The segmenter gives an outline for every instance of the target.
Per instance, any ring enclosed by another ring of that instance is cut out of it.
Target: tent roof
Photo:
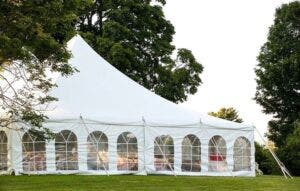
[[[228,128],[247,127],[251,127],[246,125],[228,121],[190,111],[181,107],[176,104],[165,99],[157,95],[135,82],[112,66],[92,49],[78,34],[68,42],[68,49],[72,52],[72,57],[69,61],[70,64],[80,71],[67,78],[58,75],[55,83],[59,86],[53,90],[51,94],[60,100],[54,103],[54,109],[48,114],[51,119],[71,119],[78,118],[81,114],[84,118],[98,121],[118,123],[141,122],[143,118],[147,123],[162,125],[187,125],[203,123],[213,126]]]

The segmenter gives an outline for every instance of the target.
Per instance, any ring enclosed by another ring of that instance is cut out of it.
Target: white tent
[[[73,56],[68,62],[80,71],[67,78],[56,75],[55,79],[58,86],[51,93],[60,100],[52,104],[48,113],[50,118],[44,125],[56,133],[55,139],[49,142],[37,139],[25,132],[14,131],[6,129],[0,130],[0,171],[7,172],[40,174],[51,173],[114,174],[122,174],[126,173],[141,174],[203,175],[230,176],[255,176],[254,143],[254,126],[236,123],[189,111],[157,95],[138,84],[116,69],[95,52],[78,34],[68,42],[68,48]]]

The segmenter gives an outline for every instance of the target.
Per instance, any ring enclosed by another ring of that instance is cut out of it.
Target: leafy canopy
[[[219,111],[215,112],[209,112],[208,114],[212,116],[224,119],[235,122],[240,123],[244,122],[243,121],[239,116],[237,111],[232,107],[228,107],[230,108],[221,108]]]
[[[46,75],[47,70],[61,73],[63,75],[70,75],[75,71],[67,62],[70,57],[70,55],[66,48],[65,42],[73,36],[76,32],[74,25],[75,25],[77,18],[76,14],[83,1],[77,0],[70,0],[66,1],[56,0],[34,0],[30,1],[16,0],[6,0],[0,2],[0,79],[1,83],[0,90],[0,101],[1,109],[6,115],[0,119],[0,126],[7,126],[15,120],[29,122],[32,126],[41,127],[42,123],[46,117],[43,113],[44,109],[39,107],[56,99],[48,95],[48,91],[55,85]]]
[[[288,4],[284,4],[279,8],[276,11],[274,23],[270,28],[267,42],[262,47],[258,59],[259,63],[255,69],[257,86],[254,100],[263,107],[263,111],[267,114],[273,114],[274,119],[269,122],[269,129],[268,138],[275,142],[276,146],[283,146],[286,142],[287,136],[293,132],[294,127],[293,123],[300,118],[300,2],[296,1]]]
[[[186,100],[188,94],[194,94],[201,83],[199,75],[203,69],[202,65],[198,63],[191,51],[184,48],[176,49],[172,42],[175,31],[173,25],[165,19],[162,7],[166,2],[162,0],[153,1],[149,0],[70,0],[66,1],[56,0],[34,0],[30,1],[16,0],[8,0],[0,2],[0,79],[1,83],[0,90],[1,113],[7,114],[0,119],[0,126],[7,126],[15,121],[24,121],[35,127],[41,127],[43,122],[47,117],[43,112],[48,108],[40,108],[57,99],[48,94],[49,90],[56,85],[46,75],[47,71],[58,72],[65,76],[70,75],[76,70],[66,63],[70,56],[65,44],[78,30],[94,49],[103,56],[117,68],[137,82],[160,95],[172,101],[177,102]]]
[[[199,76],[203,69],[202,65],[198,63],[191,51],[184,48],[176,49],[172,42],[175,33],[173,25],[165,18],[162,8],[166,1],[162,0],[158,1],[144,0],[96,0],[91,2],[81,13],[80,20],[77,24],[80,33],[96,51],[118,69],[140,84],[165,98],[174,102],[180,102],[186,100],[188,94],[193,94],[197,92],[197,87],[201,84],[201,80]],[[175,53],[175,59],[171,56]]]
[[[276,11],[274,23],[270,28],[267,41],[262,47],[258,59],[259,63],[255,69],[257,80],[256,78],[257,85],[255,97],[254,99],[263,107],[263,111],[267,114],[272,114],[274,118],[269,123],[269,130],[267,135],[269,139],[273,141],[278,148],[277,152],[283,162],[294,175],[300,175],[299,163],[300,165],[299,156],[300,152],[299,143],[299,131],[300,109],[300,1],[296,1],[288,4],[284,4],[279,8]]]

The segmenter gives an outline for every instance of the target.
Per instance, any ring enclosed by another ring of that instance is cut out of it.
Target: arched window
[[[117,169],[120,170],[133,171],[137,171],[138,169],[138,146],[136,137],[130,132],[125,132],[121,134],[120,134],[117,140],[117,150],[118,156]]]
[[[91,133],[90,133],[87,139],[87,152],[88,150],[87,158],[87,162],[88,170],[108,170],[108,139],[106,135],[103,132],[99,131],[95,131]]]
[[[215,136],[211,138],[209,142],[209,171],[220,172],[228,171],[227,170],[226,151],[226,143],[224,139],[220,136]]]
[[[168,135],[161,135],[163,136],[156,137],[154,143],[154,164],[156,171],[172,171],[174,168],[174,145],[172,137]]]
[[[200,141],[197,136],[191,134],[186,136],[185,136],[182,142],[182,165],[181,167],[182,171],[199,172],[201,169],[200,162],[201,164],[201,145]]]
[[[45,140],[43,136],[33,135],[28,132],[23,135],[22,142],[22,151],[23,161],[22,159],[23,165],[23,170],[26,171],[46,171],[46,155]]]
[[[7,142],[7,137],[5,132],[4,131],[0,131],[0,171],[6,171],[7,169],[7,164],[8,160],[7,155],[8,155]]]
[[[234,171],[250,171],[251,169],[251,149],[250,142],[247,138],[243,137],[238,137],[235,142],[234,145],[234,157],[233,155],[234,161]]]
[[[68,130],[63,130],[56,135],[55,142],[56,165],[56,170],[78,170],[78,156],[77,139],[76,135],[72,132]]]

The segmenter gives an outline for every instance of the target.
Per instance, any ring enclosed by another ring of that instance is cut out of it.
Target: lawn
[[[169,176],[135,176],[131,175],[115,176],[93,176],[71,175],[54,175],[32,176],[24,176],[0,176],[0,191],[4,191],[8,190],[15,191],[21,190],[28,191],[36,191],[34,190],[43,191],[61,191],[72,190],[81,191],[104,190],[152,190],[157,191],[164,190],[168,191],[175,190],[186,190],[190,191],[199,190],[211,191],[213,190],[224,191],[241,190],[246,191],[250,190],[265,191],[300,191],[300,177],[287,180],[280,176],[262,176],[253,178],[239,177],[207,177]]]

